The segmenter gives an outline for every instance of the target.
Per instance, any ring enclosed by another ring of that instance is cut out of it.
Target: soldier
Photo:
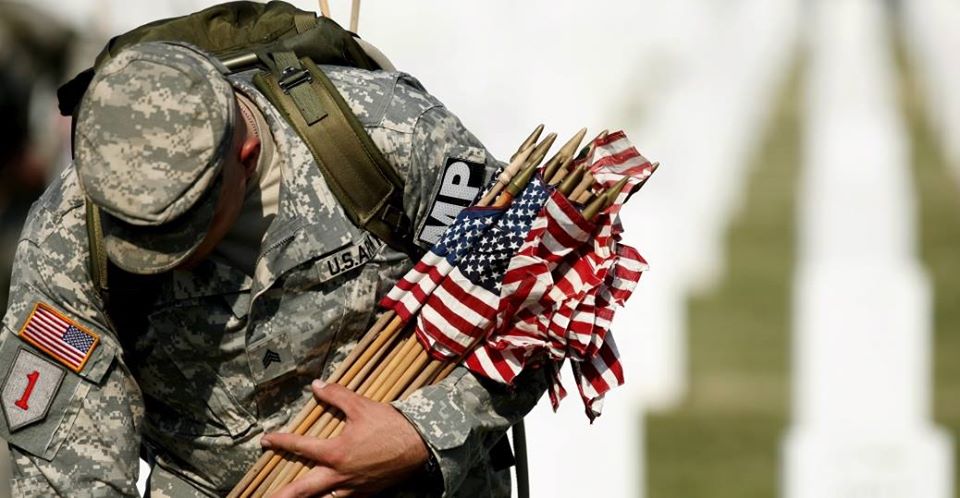
[[[509,473],[489,455],[508,427],[533,407],[548,381],[540,371],[526,374],[510,389],[482,381],[461,367],[440,383],[392,405],[375,403],[342,388],[311,381],[330,373],[372,321],[377,299],[413,264],[410,258],[348,221],[306,145],[251,82],[251,72],[224,77],[218,62],[195,48],[180,44],[149,42],[128,47],[98,71],[80,107],[75,135],[76,159],[33,207],[17,249],[11,296],[0,337],[3,418],[0,431],[15,457],[14,490],[18,496],[135,496],[139,454],[144,448],[156,463],[148,485],[153,496],[208,496],[226,493],[260,454],[261,446],[294,452],[318,464],[305,478],[283,489],[280,496],[364,496],[379,492],[468,496],[509,496]],[[375,143],[405,182],[403,209],[420,233],[437,219],[433,212],[442,186],[483,184],[499,164],[447,109],[407,74],[326,66],[322,67]],[[276,433],[311,395],[339,407],[349,420],[343,435],[329,441]],[[101,210],[103,249],[114,271],[108,296],[98,290],[92,274],[85,197]]]

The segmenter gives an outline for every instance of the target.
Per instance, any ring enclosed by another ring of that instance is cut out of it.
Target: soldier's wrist
[[[445,488],[443,477],[440,465],[433,451],[428,448],[429,455],[427,461],[424,463],[422,472],[424,488],[431,493],[442,494]]]

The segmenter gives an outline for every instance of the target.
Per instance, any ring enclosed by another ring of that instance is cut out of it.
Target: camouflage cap
[[[168,271],[187,258],[203,239],[213,217],[225,154],[233,143],[237,111],[232,88],[223,76],[218,62],[190,46],[161,42],[148,42],[128,47],[99,69],[81,103],[75,131],[75,163],[84,194],[103,211],[104,246],[110,259],[124,270],[144,274]]]

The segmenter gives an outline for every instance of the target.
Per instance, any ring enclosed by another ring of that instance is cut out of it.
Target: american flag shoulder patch
[[[18,334],[20,338],[28,342],[77,373],[81,372],[99,343],[99,336],[49,305],[38,301],[34,307]]]

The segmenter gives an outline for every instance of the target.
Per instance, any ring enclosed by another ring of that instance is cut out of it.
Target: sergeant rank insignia
[[[64,377],[64,369],[52,362],[22,347],[17,350],[13,363],[4,380],[2,390],[2,406],[8,429],[12,432],[45,418],[47,413]]]
[[[24,340],[35,346],[78,374],[86,363],[99,343],[99,336],[90,331],[51,307],[43,303],[37,303],[18,334]]]

